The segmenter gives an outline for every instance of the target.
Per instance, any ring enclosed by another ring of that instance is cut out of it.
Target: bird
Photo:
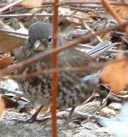
[[[79,105],[91,96],[93,92],[92,87],[90,92],[90,87],[86,84],[82,82],[81,81],[82,77],[98,70],[99,69],[98,62],[85,53],[80,51],[80,50],[74,48],[70,48],[58,54],[59,64],[58,63],[59,68],[77,68],[75,67],[83,68],[83,71],[73,71],[75,72],[67,71],[60,71],[59,74],[58,92],[58,96],[57,98],[58,104],[57,108],[60,110],[64,110],[66,108],[74,108]],[[48,106],[50,104],[51,100],[51,73],[47,73],[49,74],[44,74],[36,75],[30,78],[22,79],[18,79],[17,81],[24,92],[25,95],[31,100],[34,105]],[[31,64],[27,66],[18,73],[23,73],[25,70],[25,74],[29,74],[35,72],[39,70],[48,70],[53,68],[53,66],[51,61],[51,57],[50,55],[45,57],[40,61],[39,61],[35,64]],[[25,48],[24,52],[29,52],[30,53],[27,57],[28,58],[35,55],[36,53],[37,55],[39,51],[34,50],[33,44],[32,46],[25,46]],[[30,36],[29,40],[30,39],[34,37],[34,42],[37,38],[38,37],[34,34],[35,35]],[[22,57],[22,60],[26,59],[26,57],[27,56],[23,56],[25,57]],[[41,31],[40,33],[42,35],[42,39],[44,38],[44,34],[43,36]],[[93,84],[93,89],[95,89],[97,85],[97,83],[95,87]],[[38,31],[39,27],[38,29],[35,29],[35,31]],[[45,27],[45,31],[48,30]],[[39,33],[34,32],[38,35]],[[31,26],[34,26],[35,28],[35,24]],[[42,31],[44,31],[43,27]],[[25,54],[23,55],[28,55],[26,54],[28,53]],[[48,32],[45,33],[48,34]]]
[[[52,24],[50,22],[38,21],[30,25],[28,32],[28,36],[29,36],[26,46],[29,48],[35,47],[34,46],[37,41],[38,41],[43,44],[43,45],[46,49],[49,45],[50,43],[51,45],[52,37],[52,33],[53,29],[52,28]],[[62,17],[60,17],[59,20],[58,25],[59,27],[59,32],[60,32],[60,31],[65,32],[66,28],[70,28],[69,27],[71,24],[68,20]],[[58,44],[60,45],[64,45],[62,44],[63,42],[61,33],[59,33],[59,34],[58,37]]]
[[[29,37],[27,43],[26,47],[27,46],[29,48],[35,47],[34,46],[35,42],[38,41],[39,41],[44,44],[45,47],[49,44],[47,43],[51,41],[52,29],[52,25],[51,23],[47,23],[42,21],[38,21],[34,23],[29,27],[29,29],[28,33]]]

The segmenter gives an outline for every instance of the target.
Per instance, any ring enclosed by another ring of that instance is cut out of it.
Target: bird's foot
[[[68,117],[67,117],[65,122],[64,123],[65,126],[69,126],[69,124],[72,120],[72,116],[75,109],[75,107],[73,106],[70,111]]]

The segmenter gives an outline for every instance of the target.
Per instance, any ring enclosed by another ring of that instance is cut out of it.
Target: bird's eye
[[[52,41],[52,37],[51,36],[48,38],[48,42],[51,42]]]

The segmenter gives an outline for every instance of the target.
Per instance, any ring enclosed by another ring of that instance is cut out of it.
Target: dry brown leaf
[[[40,7],[42,4],[44,0],[23,0],[21,3],[22,6],[26,8],[33,8]]]
[[[8,56],[3,55],[3,57],[1,54],[0,59],[0,69],[2,69],[13,63],[13,58]]]
[[[8,35],[8,34],[4,32],[0,32],[0,52],[9,52],[16,48],[17,48],[24,45],[24,42],[25,40],[21,38],[10,35]]]
[[[115,94],[122,94],[122,91],[128,88],[128,58],[121,58],[123,59],[119,59],[106,65],[103,69],[101,73],[101,81],[105,84],[109,86]]]
[[[18,102],[15,102],[8,98],[7,96],[0,94],[0,115],[4,114],[2,113],[4,112],[9,108],[16,108],[18,104],[16,103]]]
[[[6,112],[6,108],[4,100],[2,95],[0,95],[0,116],[5,110]]]
[[[128,18],[128,6],[119,5],[121,6],[117,5],[119,6],[114,5],[113,7],[112,5],[113,8],[120,17],[125,19]]]
[[[18,105],[18,103],[12,100],[7,96],[5,95],[1,95],[2,100],[4,101],[5,107],[6,108],[16,108]]]

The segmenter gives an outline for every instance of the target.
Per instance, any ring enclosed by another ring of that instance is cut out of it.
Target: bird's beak
[[[81,83],[86,84],[93,85],[91,86],[96,85],[98,85],[100,82],[100,72],[96,72],[98,73],[95,73],[85,76],[81,79]]]

